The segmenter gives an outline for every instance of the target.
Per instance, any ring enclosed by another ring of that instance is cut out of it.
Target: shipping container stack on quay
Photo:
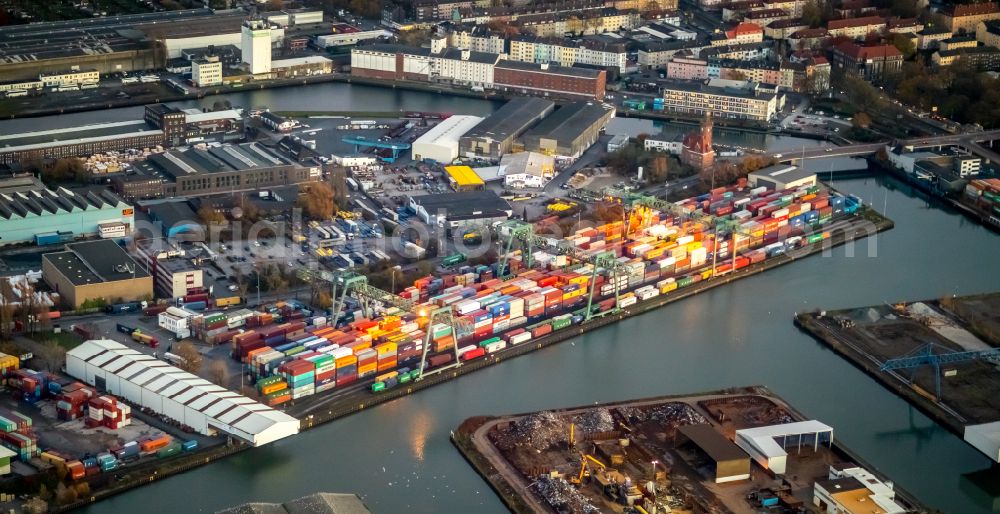
[[[669,203],[634,194],[611,191],[626,208],[625,220],[580,230],[558,241],[535,236],[530,225],[511,221],[490,227],[501,238],[501,260],[491,265],[461,266],[451,273],[422,278],[396,295],[381,291],[372,296],[383,301],[349,297],[374,293],[355,285],[365,278],[347,275],[328,278],[340,286],[333,293],[337,317],[318,316],[299,301],[283,301],[261,309],[197,314],[190,322],[195,336],[216,344],[231,343],[233,358],[240,361],[267,405],[274,406],[329,391],[343,390],[359,381],[376,394],[424,377],[438,370],[489,357],[505,349],[635,305],[747,267],[802,247],[824,243],[834,221],[852,220],[861,202],[817,186],[775,191],[762,187],[750,189],[744,182],[680,202]]]

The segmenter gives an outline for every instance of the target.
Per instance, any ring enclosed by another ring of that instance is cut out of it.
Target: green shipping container
[[[483,341],[478,344],[479,347],[484,347],[488,345],[494,343],[499,342],[501,341],[500,337],[493,337]]]
[[[181,452],[182,448],[181,443],[174,441],[167,446],[161,449],[157,453],[157,458],[163,458],[171,456]]]
[[[291,391],[290,389],[282,389],[284,390],[275,391],[264,396],[267,401],[269,401],[286,395],[290,395]]]
[[[823,240],[823,238],[822,234],[815,234],[808,236],[807,242],[810,243],[815,243]]]
[[[686,276],[681,278],[677,280],[677,283],[679,288],[688,286],[692,284],[693,280],[690,276]]]
[[[572,323],[571,318],[565,318],[561,319],[557,319],[552,321],[553,330],[559,330],[568,327]]]
[[[378,392],[382,391],[386,389],[386,387],[385,383],[380,381],[381,382],[376,382],[372,385],[371,390],[372,388],[372,392]]]

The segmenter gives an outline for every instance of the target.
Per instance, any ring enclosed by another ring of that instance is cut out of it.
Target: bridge
[[[345,143],[354,145],[354,152],[359,152],[361,148],[376,148],[382,150],[391,150],[391,158],[387,158],[383,157],[383,160],[391,163],[398,159],[400,153],[411,148],[410,143],[399,141],[394,141],[390,140],[384,141],[373,139],[369,139],[362,136],[346,136],[341,139]]]
[[[971,152],[990,162],[1000,162],[1000,154],[981,144],[1000,139],[1000,130],[987,131],[961,134],[954,134],[899,140],[892,142],[892,146],[899,145],[912,147],[916,149],[955,145],[961,145],[965,147]],[[812,149],[807,149],[800,152],[780,153],[770,154],[778,163],[794,163],[802,160],[835,157],[855,157],[873,154],[889,143],[862,143],[850,145]]]

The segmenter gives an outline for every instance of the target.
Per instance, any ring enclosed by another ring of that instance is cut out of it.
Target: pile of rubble
[[[540,497],[550,505],[558,512],[565,512],[585,514],[597,514],[601,511],[590,503],[589,499],[583,495],[563,478],[551,478],[547,475],[541,477],[536,488]]]
[[[633,422],[643,422],[652,420],[654,421],[667,423],[677,426],[693,424],[701,424],[708,423],[707,419],[688,404],[677,402],[672,402],[649,408],[644,408],[628,407],[622,408],[622,413],[625,417]]]
[[[494,442],[499,449],[508,450],[520,446],[527,446],[538,451],[545,450],[558,443],[568,439],[568,428],[562,420],[550,412],[537,412],[529,415],[512,422],[508,429],[497,434]]]
[[[615,427],[614,420],[609,409],[605,408],[600,408],[587,411],[574,417],[573,422],[575,425],[575,430],[582,433],[599,433],[612,431]]]

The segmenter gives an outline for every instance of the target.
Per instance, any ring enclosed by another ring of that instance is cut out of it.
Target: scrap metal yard
[[[834,440],[830,427],[808,419],[766,389],[758,386],[684,396],[671,396],[497,417],[486,416],[467,419],[454,433],[452,441],[514,512],[680,512],[703,513],[713,512],[756,513],[762,508],[777,512],[825,512],[820,505],[831,501],[827,493],[844,494],[853,487],[847,477],[867,477],[869,485],[882,483],[860,459]],[[787,465],[770,460],[762,464],[760,453],[744,453],[761,430],[774,435],[787,452]],[[893,505],[910,513],[923,510],[908,494],[890,486],[875,493],[875,487],[862,493],[883,508]],[[801,434],[796,438],[783,437],[785,432]]]

